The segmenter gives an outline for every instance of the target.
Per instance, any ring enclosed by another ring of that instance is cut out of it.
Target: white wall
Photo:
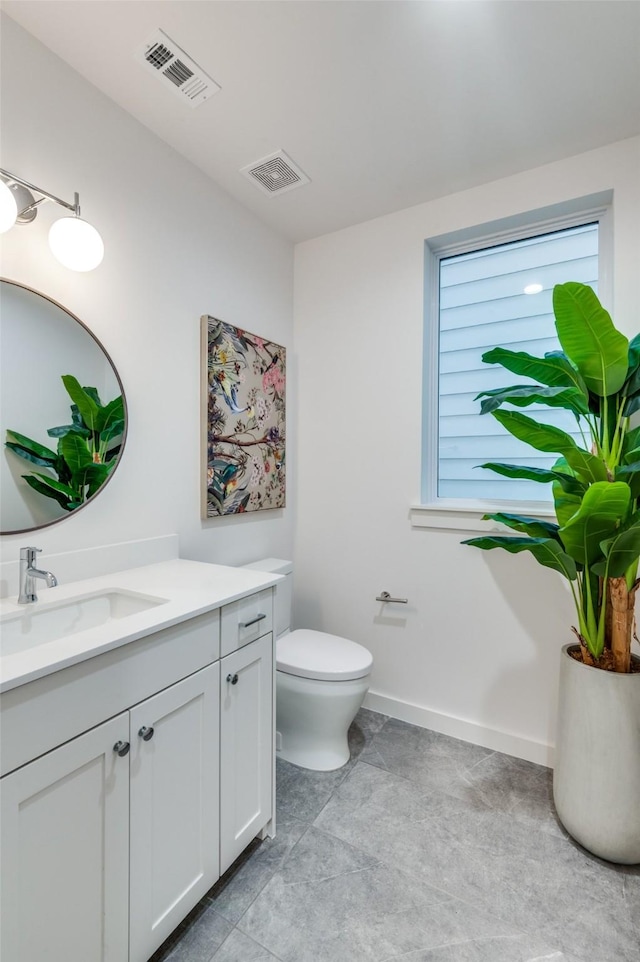
[[[58,264],[47,247],[47,231],[62,210],[46,204],[33,225],[15,228],[3,237],[2,275],[45,293],[82,319],[107,349],[121,376],[128,404],[128,437],[123,459],[112,480],[93,504],[55,525],[30,535],[4,536],[1,545],[3,558],[13,561],[19,546],[29,542],[43,548],[42,564],[49,554],[178,532],[183,557],[234,564],[264,555],[292,556],[293,483],[289,469],[288,508],[225,519],[200,520],[199,484],[200,315],[211,314],[291,348],[293,249],[196,169],[119,108],[7,17],[2,17],[2,166],[69,201],[78,190],[84,216],[101,230],[106,251],[102,266],[88,274],[73,273]],[[288,411],[294,410],[293,353],[289,350]],[[288,463],[293,460],[295,439],[288,434]],[[23,370],[26,391],[31,370]]]
[[[299,373],[298,523],[296,533],[296,608],[293,622],[346,635],[368,646],[374,654],[371,705],[401,717],[539,761],[551,758],[546,746],[553,743],[559,646],[568,642],[573,610],[561,580],[529,557],[483,552],[459,545],[466,532],[410,527],[409,506],[419,501],[420,465],[424,242],[427,238],[610,189],[614,190],[614,317],[621,328],[631,334],[637,331],[640,296],[640,139],[634,139],[400,212],[301,244],[296,248],[294,314]],[[409,598],[409,605],[383,608],[373,599],[383,589]]]

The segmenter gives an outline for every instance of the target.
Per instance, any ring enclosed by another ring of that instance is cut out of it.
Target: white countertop
[[[0,615],[3,619],[18,615],[35,614],[65,602],[109,591],[129,591],[167,600],[166,602],[137,613],[21,651],[0,657],[0,691],[6,691],[123,645],[156,631],[166,628],[278,583],[282,576],[241,568],[237,568],[180,559],[176,559],[59,586],[50,589],[38,581],[38,602],[32,605],[18,605],[16,601],[0,600]]]

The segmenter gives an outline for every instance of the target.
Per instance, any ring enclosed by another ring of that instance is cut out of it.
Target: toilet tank
[[[243,565],[242,567],[269,573],[284,575],[285,579],[276,585],[275,604],[275,616],[276,638],[291,628],[292,595],[292,576],[293,566],[291,561],[273,558],[267,558]]]

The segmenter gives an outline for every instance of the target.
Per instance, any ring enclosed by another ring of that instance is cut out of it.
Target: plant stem
[[[623,396],[620,402],[611,455],[611,462],[610,467],[613,467],[619,463],[620,454],[628,425],[628,418],[623,415],[624,408],[626,401],[626,396]]]
[[[609,436],[608,413],[608,400],[606,396],[602,400],[602,415],[601,422],[603,431],[602,444],[602,448],[607,466],[609,466]]]
[[[607,613],[607,587],[609,583],[608,574],[608,561],[605,578],[603,579],[602,584],[596,641],[597,659],[601,656],[604,650],[606,633]]]
[[[578,417],[578,424],[584,448],[589,451],[590,447],[584,432],[581,420]],[[589,426],[589,431],[590,439],[592,436],[591,426],[589,423],[587,418],[587,422]]]
[[[612,610],[611,641],[611,648],[616,672],[626,673],[630,672],[631,654],[631,621],[633,617],[634,599],[634,591],[630,594],[627,588],[626,577],[609,578],[606,584],[610,593]]]
[[[598,620],[596,616],[596,606],[592,594],[592,582],[591,573],[585,564],[583,575],[583,580],[585,583],[585,597],[584,597],[586,608],[585,615],[585,619],[587,631],[585,639],[590,652],[595,658],[599,658],[598,645]]]
[[[590,416],[584,416],[589,426],[590,436],[592,444],[588,445],[585,441],[585,447],[593,449],[595,446],[595,452],[598,457],[602,457],[602,449],[596,423],[594,419]]]
[[[570,581],[571,589],[574,597],[580,630],[580,635],[587,644],[589,633],[586,617],[586,613],[587,607],[584,586],[584,571],[577,579],[578,595],[577,599],[573,586]]]

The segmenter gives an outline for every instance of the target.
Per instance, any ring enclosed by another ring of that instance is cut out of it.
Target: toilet
[[[350,758],[347,733],[368,689],[373,661],[371,653],[361,645],[343,637],[309,629],[290,630],[293,566],[291,562],[270,558],[248,564],[246,568],[284,575],[286,579],[278,583],[275,598],[276,654],[276,751],[280,757],[301,767],[319,771],[329,771],[342,767]]]

